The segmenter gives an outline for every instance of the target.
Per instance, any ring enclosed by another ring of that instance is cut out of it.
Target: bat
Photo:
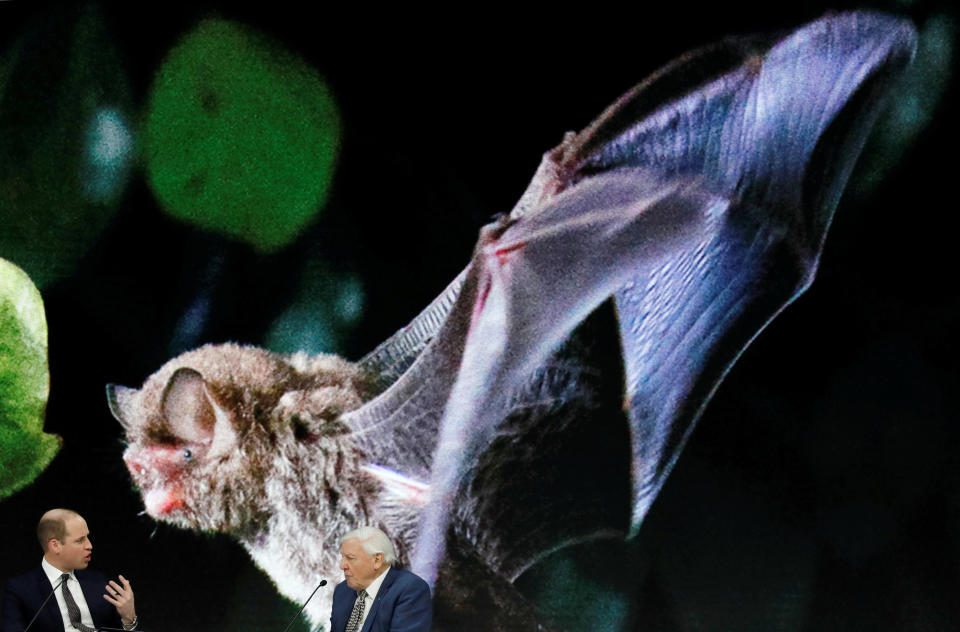
[[[438,625],[485,629],[536,629],[535,615],[510,582],[553,550],[594,537],[635,535],[700,414],[735,361],[770,321],[811,285],[834,210],[883,102],[913,57],[917,36],[908,22],[875,12],[829,14],[786,35],[730,38],[682,56],[622,96],[588,127],[545,154],[529,187],[512,210],[482,229],[470,264],[420,315],[356,364],[330,356],[282,355],[239,345],[209,345],[171,359],[138,390],[108,385],[108,405],[127,433],[124,459],[151,516],[186,528],[232,533],[289,599],[302,602],[318,576],[337,576],[337,536],[358,524],[376,524],[397,542],[400,558],[434,586]],[[306,612],[313,623],[325,621],[331,604],[321,599]],[[596,469],[598,453],[626,466]]]

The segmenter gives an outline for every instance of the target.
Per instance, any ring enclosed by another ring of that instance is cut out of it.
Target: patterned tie
[[[63,596],[67,609],[70,621],[73,628],[82,632],[96,632],[96,630],[81,623],[81,616],[79,608],[67,586],[70,576],[69,574],[64,574],[60,576],[62,581],[61,586]]]
[[[354,605],[352,612],[345,629],[345,632],[357,632],[359,629],[359,623],[363,615],[365,604],[365,598],[367,594],[365,590],[361,589],[357,594],[357,598]]]

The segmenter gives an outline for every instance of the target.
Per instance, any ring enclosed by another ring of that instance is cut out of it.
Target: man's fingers
[[[110,596],[117,597],[121,597],[132,591],[129,581],[120,576],[120,578],[124,585],[121,586],[111,579],[105,589]]]

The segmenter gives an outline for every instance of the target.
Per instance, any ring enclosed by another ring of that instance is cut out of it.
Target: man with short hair
[[[107,582],[102,574],[85,570],[91,559],[92,547],[86,522],[78,513],[67,509],[53,509],[44,514],[37,527],[37,536],[44,553],[41,565],[30,572],[7,582],[0,607],[0,632],[22,632],[36,615],[30,630],[38,632],[89,632],[100,627],[133,630],[137,624],[133,592],[129,581],[120,574],[120,584],[112,580]]]
[[[361,527],[346,534],[341,541],[341,568],[344,572],[345,580],[337,585],[334,591],[331,621],[332,632],[429,632],[432,618],[432,603],[429,587],[425,581],[411,572],[394,567],[396,556],[391,542],[383,532],[374,527]]]

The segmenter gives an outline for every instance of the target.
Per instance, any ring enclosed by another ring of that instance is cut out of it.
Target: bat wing
[[[432,472],[431,501],[424,513],[413,567],[431,579],[444,555],[448,527],[471,463],[491,445],[516,388],[590,312],[612,294],[615,298],[623,351],[632,454],[632,527],[637,528],[706,402],[737,357],[766,324],[811,283],[835,205],[893,77],[902,72],[912,55],[915,40],[911,26],[884,16],[858,13],[826,17],[778,41],[732,40],[682,59],[619,101],[593,125],[549,154],[510,224],[486,231],[472,266],[480,275],[460,370],[444,414]],[[690,88],[690,76],[702,81]]]
[[[411,365],[431,343],[446,320],[458,296],[466,275],[465,269],[444,290],[441,294],[410,323],[385,341],[359,361],[359,365],[373,380],[374,393],[379,394],[391,386],[408,371]]]
[[[812,282],[836,204],[888,91],[909,63],[915,48],[915,32],[909,23],[879,14],[853,13],[826,17],[757,52],[757,40],[731,41],[689,56],[620,100],[589,129],[575,153],[576,172],[588,174],[628,165],[698,173],[735,201],[721,222],[716,222],[706,240],[697,241],[652,275],[637,275],[615,292],[623,349],[632,433],[634,503],[632,527],[635,531],[674,462],[695,421],[730,367],[759,332]],[[651,106],[648,95],[678,85],[691,73],[708,74],[717,59],[731,68],[665,108]],[[638,108],[652,112],[637,123],[629,123]]]
[[[492,567],[511,576],[546,552],[604,526],[635,532],[665,479],[695,421],[727,371],[753,338],[812,281],[834,209],[884,96],[911,59],[916,39],[910,24],[878,13],[851,13],[825,17],[782,38],[737,38],[686,55],[622,97],[589,127],[546,154],[537,174],[510,217],[484,229],[470,265],[452,286],[407,329],[373,353],[370,366],[398,366],[377,398],[345,418],[372,459],[407,475],[430,481],[429,501],[423,509],[413,568],[432,582],[445,555],[451,525],[482,550]],[[554,514],[538,514],[541,505],[523,507],[542,521],[463,516],[492,506],[479,497],[496,490],[481,480],[477,463],[524,440],[531,450],[576,427],[583,436],[612,430],[610,424],[582,418],[610,385],[607,378],[594,379],[603,362],[582,350],[618,337],[621,372],[613,371],[629,428],[629,512],[588,519],[589,512],[574,505],[564,524],[546,524]],[[569,400],[579,402],[575,422],[557,423],[550,411]],[[502,533],[483,533],[489,525],[506,526]]]

